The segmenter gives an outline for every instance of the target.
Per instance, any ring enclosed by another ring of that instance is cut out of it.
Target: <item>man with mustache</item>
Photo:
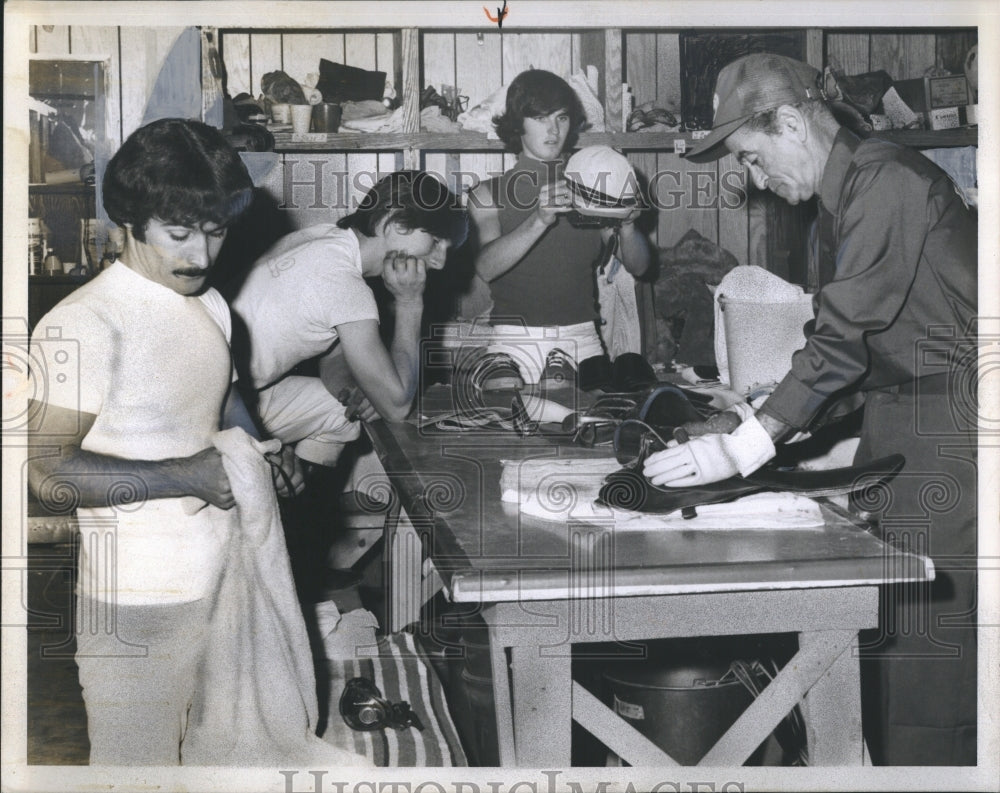
[[[180,761],[188,710],[199,695],[199,664],[214,638],[207,628],[212,596],[222,575],[227,537],[240,529],[232,488],[212,439],[221,427],[253,427],[235,388],[229,344],[229,309],[219,293],[204,286],[230,227],[251,202],[252,183],[243,163],[218,130],[199,122],[163,118],[133,132],[110,161],[103,179],[103,197],[108,216],[124,229],[125,246],[116,262],[66,298],[40,320],[30,340],[36,359],[48,365],[31,368],[38,399],[31,405],[32,457],[28,466],[29,484],[43,505],[58,508],[76,507],[81,534],[78,603],[77,663],[87,712],[91,764],[176,766]]]

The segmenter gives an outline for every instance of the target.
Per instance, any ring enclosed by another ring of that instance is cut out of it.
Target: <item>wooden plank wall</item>
[[[457,86],[462,96],[468,97],[468,106],[472,108],[527,68],[545,69],[566,77],[575,72],[583,72],[589,63],[601,68],[597,53],[603,58],[603,45],[597,50],[593,42],[601,37],[600,32],[546,32],[515,33],[447,31],[424,31],[422,35],[422,87],[433,86],[440,94],[444,85]],[[425,168],[441,175],[453,189],[468,190],[479,180],[499,174],[514,164],[515,156],[501,153],[442,153],[427,153],[424,163]]]
[[[835,58],[846,74],[852,75],[884,69],[895,81],[922,77],[927,67],[939,65],[953,72],[962,72],[965,55],[977,39],[975,31],[959,30],[951,32],[870,33],[864,32],[827,32],[825,46],[827,64]]]
[[[696,165],[672,152],[634,153],[629,156],[638,171],[650,181],[652,195],[659,210],[651,238],[654,244],[662,248],[673,246],[690,229],[732,252],[740,264],[759,263],[749,245],[748,214],[746,210],[745,179],[741,169],[729,155],[716,163]],[[631,31],[624,34],[624,82],[628,83],[636,106],[650,103],[679,115],[681,103],[679,32]]]
[[[318,75],[320,58],[369,70],[384,71],[399,93],[401,66],[395,32],[388,31],[305,31],[283,32],[272,31],[222,32],[221,52],[226,68],[228,93],[234,97],[244,92],[256,97],[262,95],[261,76],[280,69],[299,82],[306,82],[311,75]],[[333,222],[350,211],[379,177],[402,167],[401,153],[392,152],[327,153],[311,152],[282,154],[282,167],[273,171],[265,186],[277,200],[287,200],[285,193],[292,198],[288,203],[292,225],[297,228],[324,222]]]
[[[473,106],[527,67],[545,68],[565,76],[593,64],[601,71],[601,99],[617,86],[604,86],[605,40],[602,30],[509,32],[421,31],[421,86],[456,85]],[[690,228],[731,251],[741,263],[766,264],[766,231],[760,223],[765,213],[748,211],[742,174],[730,157],[709,165],[693,165],[671,152],[628,154],[642,177],[652,183],[660,210],[649,233],[656,246],[671,247]],[[224,32],[221,41],[230,94],[260,94],[260,77],[279,68],[300,81],[317,72],[320,58],[387,72],[398,89],[401,69],[397,30],[365,31],[264,31]],[[39,54],[87,54],[109,58],[112,64],[108,115],[110,140],[114,146],[137,127],[162,62],[182,27],[38,26],[31,30],[31,52]],[[895,79],[918,77],[933,63],[960,72],[965,54],[976,39],[975,31],[876,33],[827,30],[823,44],[825,62],[834,56],[848,75],[884,68]],[[295,226],[333,220],[346,212],[378,176],[402,166],[401,152],[340,154],[334,153],[289,154]],[[627,30],[622,33],[622,80],[630,85],[637,104],[648,102],[673,110],[680,106],[679,32],[675,30]],[[467,189],[475,180],[503,172],[515,159],[509,154],[427,152],[422,166],[440,174],[454,189]],[[314,176],[318,167],[324,175],[317,202]],[[275,189],[281,188],[282,172],[271,176]]]
[[[149,28],[135,28],[108,26],[36,26],[31,29],[29,51],[34,54],[56,57],[60,55],[87,56],[110,61],[111,71],[108,81],[109,94],[106,111],[108,141],[113,152],[120,145],[121,141],[139,126],[162,63],[184,28],[177,26]]]
[[[670,247],[691,228],[733,253],[741,264],[753,264],[780,269],[788,264],[772,261],[775,244],[768,244],[767,205],[746,199],[746,181],[741,169],[730,155],[713,165],[692,165],[671,152],[633,153],[629,155],[637,170],[653,183],[660,211],[650,239],[660,247]],[[961,72],[965,54],[976,41],[976,31],[880,33],[827,31],[816,42],[823,64],[834,56],[847,74],[857,74],[883,68],[896,80],[920,77],[929,66],[938,65],[955,72]],[[624,31],[623,81],[629,84],[638,106],[648,101],[672,111],[680,107],[679,31]],[[783,277],[797,275],[784,270]]]

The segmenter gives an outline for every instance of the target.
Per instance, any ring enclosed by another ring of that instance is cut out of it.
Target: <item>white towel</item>
[[[200,672],[203,677],[202,695],[193,703],[183,746],[183,763],[193,765],[299,767],[288,763],[315,763],[316,767],[371,766],[365,757],[329,745],[314,734],[318,713],[312,654],[294,585],[269,464],[263,454],[281,447],[277,441],[261,443],[237,427],[217,433],[212,442],[220,452],[237,504],[241,530],[233,533],[228,544],[226,568],[212,604],[209,629],[213,637]]]
[[[767,530],[789,528],[822,528],[824,521],[819,505],[812,499],[792,493],[761,493],[745,496],[732,502],[697,507],[697,518],[684,519],[680,511],[664,514],[651,514],[602,506],[595,503],[605,477],[622,467],[614,457],[577,459],[560,458],[502,461],[501,490],[503,502],[516,503],[522,514],[546,520],[591,522],[613,527],[615,531],[688,530]]]
[[[619,260],[615,259],[606,267],[604,273],[597,273],[598,296],[601,316],[603,323],[600,327],[601,336],[612,360],[625,352],[641,353],[641,331],[634,277],[620,264]]]

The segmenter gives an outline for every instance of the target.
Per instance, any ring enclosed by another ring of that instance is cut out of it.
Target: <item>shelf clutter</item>
[[[281,65],[313,95],[308,101],[345,102],[345,119],[338,132],[292,132],[288,125],[270,126],[277,151],[335,151],[502,152],[503,144],[485,131],[514,69],[532,67],[556,69],[541,39],[550,36],[553,50],[565,45],[555,41],[573,38],[571,57],[558,67],[584,101],[593,129],[580,137],[580,145],[605,144],[628,151],[682,153],[704,124],[704,86],[712,83],[698,54],[723,47],[726,57],[740,55],[740,48],[758,46],[761,35],[726,32],[685,31],[666,33],[616,29],[541,33],[517,54],[522,66],[505,62],[499,71],[490,68],[485,48],[472,50],[464,61],[458,54],[469,34],[458,31],[403,29],[371,34],[370,44],[348,31],[318,31],[310,44],[278,29],[255,31],[218,31],[230,71],[236,71],[251,92],[256,81],[246,62],[229,62],[248,51],[282,53]],[[921,39],[900,34],[898,47],[915,51],[906,60],[909,71],[891,75],[884,69],[870,72],[881,79],[880,88],[892,91],[894,84],[916,112],[905,130],[887,122],[877,95],[863,94],[859,118],[877,135],[912,147],[931,148],[978,145],[975,114],[964,114],[967,124],[944,128],[928,114],[931,105],[960,83],[968,86],[968,100],[974,101],[975,73],[970,71],[967,39],[937,43],[937,65],[919,59]],[[869,74],[858,74],[862,64],[876,64],[875,56],[859,62],[850,57],[860,46],[853,35],[836,30],[810,29],[771,33],[771,46],[799,48],[792,56],[809,60],[826,71],[841,100],[854,101],[871,81]],[[387,107],[370,118],[348,120],[347,106],[370,99]],[[915,105],[907,86],[927,81],[934,90]],[[644,39],[657,36],[675,42],[658,48],[648,64]],[[677,73],[672,86],[661,85],[660,72]],[[917,65],[934,76],[913,78]],[[962,57],[941,57],[951,47]],[[262,85],[274,72],[259,77]],[[269,66],[253,66],[259,73]]]

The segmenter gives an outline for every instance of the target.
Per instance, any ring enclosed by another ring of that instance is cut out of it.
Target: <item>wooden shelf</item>
[[[33,285],[66,285],[79,286],[94,277],[93,275],[76,275],[63,274],[54,276],[44,275],[29,275],[29,283]]]
[[[395,151],[413,149],[428,151],[504,151],[502,140],[489,138],[485,133],[463,131],[455,133],[420,132],[416,133],[311,133],[307,135],[296,135],[286,132],[274,132],[276,152],[313,151]],[[688,147],[694,142],[695,136],[690,132],[596,132],[579,134],[579,146],[606,145],[629,150],[673,150],[676,141],[683,140]]]
[[[96,185],[77,182],[54,184],[38,183],[28,184],[29,193],[44,194],[66,194],[70,195],[95,196]]]
[[[873,133],[873,136],[904,145],[920,148],[938,148],[968,146],[978,146],[978,126],[941,130],[893,130]]]
[[[274,132],[276,152],[334,151],[392,151],[415,150],[436,152],[471,151],[504,151],[502,140],[488,138],[484,133],[462,131],[454,133],[420,132],[416,133],[311,133],[307,135],[296,135],[286,132]],[[651,132],[602,132],[580,133],[578,146],[605,145],[629,151],[673,151],[677,142],[682,140],[688,149],[705,133],[655,131]],[[873,133],[877,137],[917,148],[975,146],[978,142],[978,127],[964,127],[955,129],[934,131],[912,130],[895,130]]]

